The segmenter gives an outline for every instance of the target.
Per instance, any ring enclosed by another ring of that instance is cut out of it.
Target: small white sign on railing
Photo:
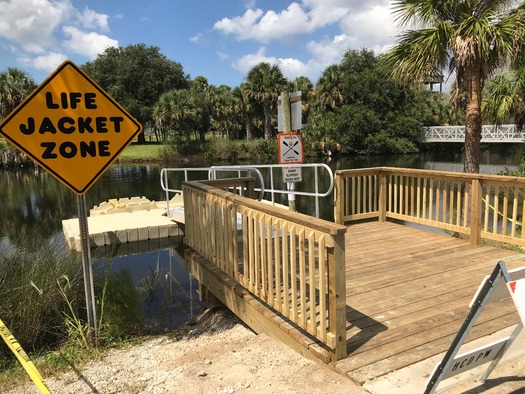
[[[283,175],[283,182],[291,183],[295,183],[302,182],[302,172],[300,167],[283,167],[282,171]]]

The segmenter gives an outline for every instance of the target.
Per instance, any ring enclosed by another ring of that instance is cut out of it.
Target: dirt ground
[[[57,377],[47,377],[44,381],[53,394],[94,393],[98,394],[121,393],[247,393],[283,394],[304,393],[356,394],[360,393],[383,394],[383,390],[366,389],[356,385],[348,379],[322,365],[307,359],[268,336],[255,334],[225,308],[205,312],[194,324],[185,326],[178,335],[168,335],[151,338],[137,345],[107,351],[80,370],[74,369]],[[481,393],[507,394],[525,393],[525,379],[524,374],[525,356],[496,369],[486,383],[471,381],[448,390],[442,394]],[[28,381],[5,394],[38,393],[37,388]],[[394,394],[413,394],[414,387],[408,384],[410,379],[396,388]]]
[[[81,371],[73,370],[55,378],[45,378],[46,385],[54,393],[199,393],[273,393],[277,394],[298,393],[361,393],[366,392],[342,376],[308,359],[265,335],[256,335],[228,311],[221,309],[206,313],[195,325],[186,327],[183,334],[177,338],[168,335],[153,338],[128,348],[109,351],[99,358],[88,363]],[[39,393],[34,385],[28,382],[9,393]]]

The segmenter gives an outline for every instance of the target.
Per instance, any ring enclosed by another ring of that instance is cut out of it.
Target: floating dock
[[[167,217],[166,202],[151,201],[143,197],[133,197],[131,198],[112,199],[101,203],[90,210],[88,221],[88,229],[91,247],[101,247],[110,245],[140,242],[150,240],[166,238],[183,235],[176,222]],[[79,223],[78,218],[62,220],[63,232],[68,246],[73,250],[81,250],[81,245]],[[178,195],[170,201],[170,208],[183,208],[182,196]]]

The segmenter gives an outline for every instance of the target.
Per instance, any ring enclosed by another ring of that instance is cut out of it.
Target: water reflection
[[[196,316],[203,309],[203,304],[198,300],[196,282],[184,268],[180,249],[174,247],[167,249],[163,249],[121,256],[116,255],[112,256],[108,252],[106,257],[100,257],[93,262],[94,275],[104,275],[109,266],[113,272],[127,270],[131,276],[143,302],[144,315],[150,329],[157,331],[177,328]]]
[[[29,168],[0,171],[0,244],[16,247],[20,240],[36,232],[31,230],[37,228],[41,242],[63,239],[61,220],[77,217],[76,195],[44,171],[37,172]],[[145,303],[153,324],[162,324],[168,327],[173,327],[185,320],[198,308],[194,286],[181,264],[182,258],[172,245],[157,245],[153,248],[130,250],[131,245],[122,245],[117,249],[94,253],[96,269],[102,269],[112,262],[113,270],[126,269],[131,271],[135,283],[147,297],[159,301]],[[143,196],[151,200],[164,200],[164,194],[160,186],[160,174],[161,166],[156,164],[132,165],[115,164],[98,180],[86,194],[88,209],[111,198]],[[333,170],[342,169],[387,166],[462,171],[462,155],[455,149],[411,155],[349,157],[331,161],[330,165]],[[493,173],[518,165],[522,152],[522,145],[506,145],[482,152],[482,171]],[[298,196],[296,204],[298,211],[314,216],[315,205],[312,199]],[[333,220],[333,196],[321,199],[321,218]],[[328,186],[326,177],[320,177],[319,190],[326,190]],[[299,191],[312,179],[303,179],[304,184],[297,185]],[[286,197],[280,197],[279,203],[286,203]]]

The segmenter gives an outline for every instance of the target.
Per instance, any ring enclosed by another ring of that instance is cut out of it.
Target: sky
[[[65,60],[70,60],[80,66],[94,59],[108,47],[141,44],[158,47],[164,56],[181,64],[185,73],[191,77],[204,76],[211,85],[240,86],[251,67],[263,61],[278,65],[290,81],[303,74],[315,83],[329,65],[339,63],[346,50],[368,48],[380,54],[393,44],[398,33],[391,8],[391,0],[300,0],[294,1],[262,0],[0,0],[0,72],[12,66],[25,70],[37,83],[41,82]]]

